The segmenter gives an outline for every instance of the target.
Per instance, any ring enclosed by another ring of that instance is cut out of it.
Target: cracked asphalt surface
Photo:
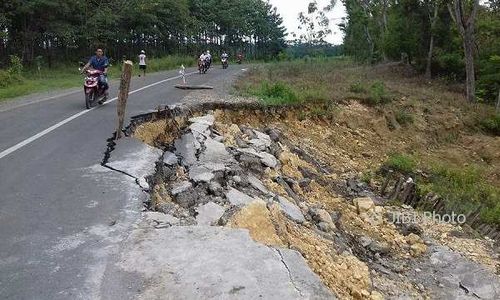
[[[102,297],[102,284],[110,265],[115,260],[120,243],[127,237],[126,233],[138,221],[143,199],[148,196],[137,188],[133,179],[100,166],[106,147],[106,141],[116,128],[116,101],[82,115],[0,159],[0,299],[93,299]],[[82,93],[60,93],[65,95],[38,102],[34,99],[27,100],[26,105],[17,107],[11,103],[0,105],[0,153],[67,118],[84,110],[84,101]],[[189,92],[173,88],[181,79],[174,79],[137,92],[128,98],[127,117],[148,111],[158,106],[180,102]],[[217,65],[205,75],[194,74],[187,79],[190,84],[203,84],[209,81],[231,77],[241,72],[242,66],[233,65],[227,70],[223,70]],[[146,79],[134,77],[130,91],[179,75],[177,70],[148,75]],[[114,299],[121,297],[124,291],[108,289],[105,298]],[[112,97],[117,94],[118,83],[113,83],[110,92]]]

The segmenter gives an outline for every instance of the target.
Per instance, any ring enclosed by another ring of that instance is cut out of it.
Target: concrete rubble
[[[306,221],[300,209],[292,202],[269,191],[260,179],[261,175],[245,169],[240,163],[241,156],[248,155],[256,158],[257,169],[274,168],[278,165],[278,159],[268,152],[272,141],[267,134],[257,131],[252,132],[254,138],[246,142],[242,151],[226,147],[223,137],[214,131],[215,116],[208,114],[203,116],[190,118],[188,125],[168,150],[164,152],[131,139],[135,146],[129,151],[139,154],[131,156],[127,153],[114,152],[110,161],[110,166],[121,167],[119,171],[128,172],[131,165],[134,175],[148,180],[156,197],[154,211],[146,212],[144,220],[132,235],[138,239],[123,252],[123,259],[120,268],[130,272],[139,272],[149,283],[141,293],[141,298],[155,298],[158,293],[164,293],[175,299],[191,299],[195,298],[214,299],[233,297],[240,299],[253,299],[257,297],[268,299],[335,299],[334,295],[321,281],[298,252],[281,247],[266,246],[250,238],[249,230],[220,227],[218,223],[227,223],[240,210],[253,203],[258,203],[267,211],[266,205],[278,204],[290,220],[302,223]],[[139,168],[129,160],[148,161],[148,169]],[[157,183],[154,176],[146,177],[155,173],[163,175]]]

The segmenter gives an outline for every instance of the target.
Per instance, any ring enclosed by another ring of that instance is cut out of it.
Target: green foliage
[[[310,57],[306,59],[300,59],[282,62],[275,62],[264,65],[256,66],[249,71],[247,76],[253,80],[242,80],[237,82],[236,87],[237,91],[244,95],[251,95],[261,97],[266,104],[278,105],[294,103],[309,102],[320,104],[328,103],[332,101],[337,93],[331,86],[331,81],[324,75],[333,76],[341,68],[352,65],[352,61],[348,58],[344,57]]]
[[[472,167],[462,168],[456,168],[443,165],[432,166],[430,172],[430,177],[426,179],[424,178],[422,183],[418,184],[418,191],[420,195],[424,195],[430,192],[432,192],[442,197],[446,203],[446,207],[451,208],[457,213],[467,213],[481,208],[480,217],[483,222],[500,224],[500,188],[492,185],[485,180],[481,175],[481,170]]]
[[[383,166],[385,166],[395,171],[397,171],[406,174],[412,173],[416,170],[417,163],[414,157],[406,154],[397,153],[390,155],[390,156]]]
[[[0,87],[7,87],[13,84],[15,84],[19,83],[23,81],[22,70],[23,70],[23,66],[21,61],[20,58],[14,55],[10,55],[10,61],[9,68],[6,70],[1,70],[0,68]]]
[[[480,126],[486,131],[494,135],[499,136],[500,136],[500,114],[497,114],[492,116],[481,121]]]
[[[171,55],[166,57],[149,59],[148,62],[148,72],[152,72],[164,70],[176,69],[180,69],[180,66],[183,65],[186,67],[194,66],[197,62],[191,58],[193,57],[178,55]]]
[[[384,83],[380,81],[375,81],[370,87],[369,92],[369,96],[365,100],[366,103],[372,105],[384,104],[389,102],[393,99],[391,97],[386,90]]]
[[[352,84],[351,84],[350,88],[350,92],[357,93],[365,93],[366,91],[365,87],[363,86],[361,82],[356,82]]]
[[[299,102],[299,99],[295,91],[287,84],[283,82],[276,82],[272,83],[265,80],[261,85],[259,89],[254,92],[255,95],[261,97],[264,104],[267,105],[280,105],[295,104]]]
[[[39,0],[27,1],[13,0],[0,4],[0,37],[9,42],[1,44],[5,48],[3,54],[23,54],[22,60],[26,66],[36,65],[36,55],[42,55],[50,68],[55,61],[71,61],[88,57],[94,52],[96,47],[102,47],[108,57],[120,60],[123,56],[134,58],[143,48],[149,57],[161,57],[173,54],[185,54],[198,56],[202,50],[210,49],[216,57],[223,48],[234,57],[239,52],[243,52],[247,58],[271,59],[285,49],[285,31],[282,18],[271,4],[263,0],[243,0],[229,1],[207,0],[127,0],[88,1],[64,0]],[[1,55],[0,64],[6,64],[8,57]]]
[[[463,58],[461,54],[456,52],[448,53],[440,51],[436,51],[435,60],[436,72],[440,73],[453,80],[461,79],[465,78],[465,64]]]
[[[463,39],[448,9],[448,2],[430,0],[426,1],[413,0],[389,1],[371,1],[343,0],[347,15],[346,19],[339,26],[344,33],[344,53],[353,57],[359,61],[371,63],[388,60],[400,60],[413,66],[415,70],[422,73],[426,70],[431,40],[433,43],[430,66],[431,75],[442,77],[454,82],[463,82],[466,76],[463,43]],[[493,9],[498,6],[495,1],[480,4],[475,21],[474,35],[476,92],[478,98],[485,102],[494,103],[500,87],[500,9]],[[470,15],[472,2],[468,1],[466,5],[465,15]],[[376,98],[368,102],[377,102]]]
[[[22,75],[23,67],[21,59],[17,56],[15,55],[11,55],[10,58],[10,65],[8,71],[11,76],[17,77],[21,77]]]
[[[411,124],[415,121],[414,120],[413,114],[405,109],[401,109],[403,110],[398,110],[395,114],[396,121],[403,126]]]

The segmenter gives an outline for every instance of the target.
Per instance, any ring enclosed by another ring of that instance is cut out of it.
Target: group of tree
[[[135,56],[143,48],[150,55],[158,56],[175,53],[194,55],[211,48],[214,52],[225,50],[231,53],[242,52],[247,56],[258,58],[265,58],[277,55],[285,46],[285,30],[282,24],[282,19],[275,8],[266,1],[260,0],[28,0],[11,0],[0,2],[0,66],[8,60],[9,55],[21,56],[23,63],[30,64],[40,58],[50,66],[56,61],[75,61],[92,53],[96,47],[103,47],[109,56],[118,59]]]
[[[467,99],[472,102],[478,99],[485,101],[496,101],[500,87],[500,0],[492,0],[484,3],[477,0],[342,0],[348,15],[340,26],[345,33],[344,48],[346,53],[356,58],[370,63],[389,60],[402,60],[413,65],[429,78],[433,76],[443,76],[457,80],[465,80]]]

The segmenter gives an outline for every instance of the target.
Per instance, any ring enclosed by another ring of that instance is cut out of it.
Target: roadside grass
[[[384,165],[392,170],[400,172],[404,174],[409,174],[414,172],[416,168],[417,164],[417,163],[416,159],[412,156],[407,154],[396,153],[392,153],[387,160]]]
[[[443,199],[446,208],[452,210],[457,214],[467,214],[471,212],[479,211],[479,217],[481,221],[490,224],[500,225],[500,187],[488,182],[483,175],[485,171],[476,165],[472,166],[458,167],[444,161],[438,163],[421,161],[417,156],[401,153],[396,153],[389,156],[383,165],[386,167],[403,174],[410,175],[416,179],[417,183],[417,194],[422,197],[430,193],[438,195]],[[367,175],[370,171],[366,171],[361,180],[368,181]],[[424,171],[425,176],[422,176],[417,170],[417,166]],[[432,210],[432,207],[421,207],[425,210]]]
[[[353,65],[353,62],[347,57],[335,57],[331,58],[308,58],[297,60],[281,62],[274,62],[252,68],[244,80],[239,80],[235,86],[237,91],[244,96],[255,96],[265,105],[294,105],[309,102],[318,103],[330,101],[334,95],[332,86],[330,86],[331,76],[337,73],[341,69]]]
[[[56,65],[51,69],[43,68],[39,71],[35,68],[25,68],[22,72],[20,77],[4,86],[0,87],[0,101],[11,99],[17,97],[36,93],[76,87],[82,85],[82,75],[79,74],[77,62],[73,65]],[[186,67],[190,67],[196,64],[196,60],[189,56],[184,56],[175,55],[159,58],[153,58],[148,61],[148,72],[154,72],[174,69],[178,69],[182,64]],[[111,66],[109,72],[109,79],[116,79],[120,77],[121,73],[121,64],[118,63]],[[134,73],[139,74],[138,64],[134,63]],[[0,70],[0,75],[6,71]]]
[[[469,212],[480,210],[479,218],[486,223],[500,225],[500,187],[494,185],[486,181],[482,175],[482,170],[475,167],[461,167],[459,168],[450,166],[444,163],[428,167],[430,175],[427,179],[422,179],[418,186],[418,194],[424,195],[430,192],[441,196],[444,200],[447,207],[458,213],[466,214]]]

